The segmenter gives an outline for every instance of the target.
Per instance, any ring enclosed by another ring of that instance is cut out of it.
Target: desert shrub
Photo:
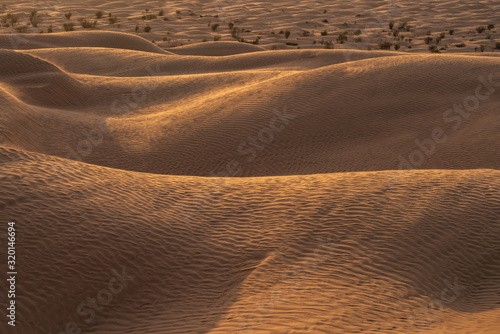
[[[484,26],[478,26],[476,29],[477,32],[480,33],[484,32],[486,29]]]
[[[262,37],[263,36],[260,35],[256,36],[255,40],[251,42],[251,44],[258,45],[260,41],[260,40]]]
[[[339,34],[339,35],[336,40],[339,44],[343,44],[344,42],[348,40],[347,33],[348,32],[346,32]]]
[[[109,24],[116,24],[117,22],[118,21],[116,16],[111,16],[113,17],[109,17],[108,20]]]
[[[151,27],[148,25],[146,26],[145,26],[143,30],[145,31],[143,32],[149,33],[151,31]]]
[[[102,18],[104,13],[102,12],[104,11],[97,11],[95,14],[95,15],[97,19],[101,19]]]
[[[26,33],[28,28],[28,26],[27,25],[23,25],[24,26],[17,27],[16,30],[18,33]]]
[[[461,48],[462,47],[466,47],[466,44],[464,43],[459,43],[461,44],[457,44],[454,46]]]
[[[429,46],[429,48],[430,52],[434,53],[438,53],[440,52],[437,47],[436,45],[433,45]]]
[[[53,31],[52,25],[51,23],[48,27],[47,31],[48,33],[52,33]]]
[[[96,28],[97,22],[96,20],[89,20],[83,19],[81,22],[82,27],[87,29],[92,28]]]
[[[425,44],[429,45],[430,43],[433,39],[433,38],[429,36],[424,39]]]
[[[500,42],[496,42],[495,49],[500,49]]]
[[[70,19],[72,15],[72,13],[70,12],[65,13],[64,15],[66,19]]]
[[[400,43],[396,43],[395,42],[394,47],[395,50],[399,50],[401,46]]]
[[[219,24],[215,23],[216,24],[212,24],[210,27],[213,32],[217,31],[216,30],[219,26]]]
[[[437,37],[436,38],[436,42],[437,44],[441,42],[440,41],[444,38],[445,38],[445,33],[443,32],[444,33],[439,33],[441,34]]]
[[[149,20],[156,19],[157,17],[156,15],[152,14],[149,14],[142,16],[142,20]]]
[[[493,24],[488,24],[487,27],[488,30],[493,30],[495,27],[495,25]]]
[[[449,31],[449,35],[453,35],[454,33],[454,29],[450,29]]]
[[[392,30],[394,26],[395,22],[394,21],[390,21],[389,24],[389,28]]]
[[[354,42],[358,43],[362,41],[362,38],[358,37],[356,38],[354,38]]]
[[[403,30],[407,28],[407,22],[401,22],[398,27],[399,30]]]
[[[228,27],[230,30],[234,27],[234,23],[232,22],[228,22]]]
[[[379,41],[378,45],[379,49],[384,50],[389,50],[393,44],[391,42],[387,41]]]
[[[394,29],[392,33],[394,37],[397,37],[399,34],[399,29]]]
[[[15,15],[11,13],[9,13],[2,19],[2,23],[5,24],[6,24],[8,20],[12,25],[16,23],[17,23],[18,19],[19,18]]]
[[[305,37],[311,36],[311,32],[309,31],[304,30],[302,33],[302,36]]]
[[[218,41],[223,37],[221,35],[218,35],[214,36],[214,41]]]
[[[477,51],[482,52],[484,52],[485,48],[485,45],[481,44],[478,48],[477,46]]]
[[[158,14],[158,16],[164,16],[164,11],[162,10],[160,10]]]
[[[180,10],[176,10],[176,14],[179,15],[181,15],[181,11]]]
[[[71,22],[67,22],[69,23],[64,23],[63,25],[63,29],[66,31],[73,31],[74,29],[74,24]]]
[[[358,36],[362,33],[360,29],[358,29],[354,31],[354,35]]]
[[[325,41],[324,44],[324,48],[327,49],[334,49],[334,45],[333,41]]]
[[[290,35],[290,31],[289,30],[285,30],[285,38],[288,39]]]
[[[322,35],[320,36],[324,36],[328,35],[328,34],[327,30],[322,31],[320,34]]]
[[[33,27],[38,27],[38,23],[40,22],[40,16],[39,16],[37,11],[32,11],[30,14],[30,21]]]

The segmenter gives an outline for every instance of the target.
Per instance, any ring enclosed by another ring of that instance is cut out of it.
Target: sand
[[[387,2],[189,2],[45,2],[9,1],[0,19],[11,12],[21,17],[15,27],[0,27],[0,90],[0,251],[6,274],[8,222],[16,221],[16,327],[2,314],[0,333],[261,333],[497,333],[500,329],[500,157],[499,153],[500,55],[495,48],[497,29],[487,24],[500,24],[494,14],[499,5],[489,0],[470,4],[461,1]],[[78,27],[78,18],[92,19],[98,9],[104,12],[95,30]],[[25,33],[17,32],[35,7],[42,17],[38,27],[28,26]],[[239,34],[245,41],[236,42],[227,24],[236,22],[250,31]],[[2,282],[1,308],[8,314],[7,273]],[[63,32],[64,13],[71,12],[76,31]],[[410,31],[389,29],[389,21],[411,25]],[[135,33],[135,25],[150,24],[152,31]],[[394,44],[387,51],[378,47],[382,37]],[[335,41],[331,50],[316,41],[322,38]],[[336,42],[341,31],[348,31],[346,43]],[[354,42],[358,27],[365,42]],[[108,23],[109,12],[118,17],[118,23]],[[437,45],[435,39],[443,31],[447,34]],[[154,14],[157,18],[141,20],[141,16]],[[426,44],[427,30],[435,40]],[[246,43],[260,34],[258,43]],[[287,39],[279,31],[292,31]],[[213,31],[207,24],[221,24]]]

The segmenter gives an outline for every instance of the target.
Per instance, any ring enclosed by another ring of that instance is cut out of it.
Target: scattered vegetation
[[[15,15],[11,13],[9,13],[2,19],[2,23],[7,24],[5,23],[9,22],[13,25],[17,23],[18,21],[18,17]]]
[[[477,32],[480,33],[484,32],[486,29],[484,26],[478,26],[476,29]]]
[[[466,47],[466,44],[462,42],[462,43],[454,45],[457,47],[461,48],[462,47]]]
[[[117,17],[115,16],[110,16],[108,19],[109,24],[116,24],[118,21]]]
[[[493,30],[495,27],[495,25],[493,24],[488,24],[487,27],[488,30]]]
[[[102,11],[97,11],[95,14],[95,15],[97,19],[101,19],[103,16],[104,12]]]
[[[358,29],[354,31],[354,35],[358,36],[362,33],[360,29]]]
[[[383,41],[379,41],[378,45],[379,49],[384,50],[389,50],[393,44],[389,41],[385,41],[387,40]]]
[[[88,29],[92,28],[96,28],[97,22],[96,20],[88,20],[84,19],[80,21],[83,28]]]
[[[328,35],[328,34],[327,30],[322,31],[320,34],[322,35],[320,36],[324,36]]]
[[[394,47],[395,50],[399,50],[401,46],[400,43],[396,43],[395,42]]]
[[[33,27],[38,27],[38,23],[39,23],[41,18],[37,11],[35,10],[30,13],[30,22]]]
[[[223,37],[221,35],[218,35],[214,36],[214,41],[218,41]]]
[[[454,29],[450,29],[449,31],[449,35],[453,35],[454,33]]]
[[[156,19],[157,17],[156,15],[152,14],[147,14],[143,16],[142,15],[142,20],[149,20]]]
[[[65,18],[69,20],[71,18],[72,14],[71,12],[68,12],[64,14]]]
[[[429,45],[433,39],[433,38],[429,36],[424,39],[425,44]]]
[[[219,27],[219,24],[215,23],[216,24],[212,24],[210,27],[213,33],[214,32],[215,32],[218,27]]]
[[[64,23],[63,26],[64,30],[67,31],[73,31],[74,29],[74,24],[71,22],[67,22],[69,23]]]
[[[500,49],[500,42],[496,42],[495,49]]]
[[[21,33],[26,33],[28,28],[27,24],[16,28],[16,32]]]
[[[438,53],[440,52],[437,46],[436,45],[433,45],[429,46],[429,51],[433,53]]]
[[[143,30],[145,31],[143,32],[149,33],[151,31],[151,27],[148,25],[146,25]]]
[[[342,44],[348,40],[347,32],[345,32],[340,34],[339,34],[336,40],[339,44]]]
[[[288,39],[290,35],[290,30],[285,30],[285,38]]]
[[[333,41],[324,41],[324,48],[327,49],[334,49],[334,45]]]
[[[158,14],[158,16],[164,16],[164,11],[162,10],[160,10]]]
[[[485,48],[485,47],[486,46],[481,44],[480,46],[475,48],[475,52],[479,51],[480,52],[484,52]]]
[[[394,26],[395,22],[394,21],[390,21],[389,24],[389,29],[391,29],[392,30]]]

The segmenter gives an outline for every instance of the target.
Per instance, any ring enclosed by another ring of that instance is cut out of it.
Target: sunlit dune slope
[[[255,178],[208,178],[157,175],[116,170],[22,151],[1,148],[0,153],[0,218],[4,221],[16,216],[20,247],[18,270],[23,275],[18,284],[18,333],[60,333],[68,322],[74,322],[86,333],[212,333],[320,333],[462,333],[495,333],[499,326],[500,246],[498,242],[500,210],[499,173],[493,170],[397,172],[399,182],[387,183],[396,172],[370,172]],[[91,318],[87,298],[97,299],[110,285],[114,292],[111,300]],[[124,282],[120,291],[116,279],[119,275]]]
[[[24,51],[2,51],[3,56],[14,61],[0,63],[0,72],[9,74],[0,78],[1,92],[7,107],[2,109],[4,145],[120,169],[163,174],[210,176],[260,176],[405,169],[444,169],[499,168],[500,157],[494,144],[500,140],[496,125],[499,121],[500,58],[494,57],[477,57],[458,55],[408,55],[403,53],[328,50],[264,51],[220,57],[165,55],[119,49],[91,48],[58,48]],[[25,133],[33,129],[37,142],[26,142],[26,135],[12,130],[20,121],[26,125]]]

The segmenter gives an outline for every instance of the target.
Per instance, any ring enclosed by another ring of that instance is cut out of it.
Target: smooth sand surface
[[[468,46],[453,54],[429,52],[427,43],[395,51],[341,44],[332,49],[295,47],[264,34],[259,44],[236,42],[231,37],[205,42],[208,18],[197,3],[92,2],[72,1],[51,4],[40,30],[51,22],[54,33],[15,33],[4,26],[0,39],[0,212],[2,244],[6,244],[6,222],[17,221],[17,321],[15,329],[1,320],[0,333],[212,333],[494,333],[500,331],[500,133],[500,60],[496,51],[475,52]],[[371,11],[391,12],[386,2],[339,2],[312,6],[311,2],[281,2],[289,16],[288,22],[271,3],[207,3],[225,26],[244,4],[249,11],[244,27],[298,30],[299,22],[324,15],[334,26],[350,15],[349,23]],[[481,20],[488,24],[498,3],[483,1],[473,5],[458,1],[409,3],[400,2],[404,15],[394,19],[416,25],[415,31],[453,27],[462,33]],[[113,31],[100,24],[94,31],[60,32],[64,12],[72,11],[75,19],[92,16],[98,8],[125,21]],[[167,28],[176,39],[192,41],[172,49],[166,43],[152,43],[143,32],[135,36],[133,29],[145,7],[156,14],[162,7],[170,21],[150,20],[153,34]],[[24,2],[6,2],[12,11],[28,13],[32,6]],[[7,259],[6,247],[2,246],[1,259]],[[316,37],[299,38],[302,44]],[[175,19],[177,7],[183,19]],[[480,36],[497,33],[489,29]],[[438,15],[432,21],[427,12]]]

